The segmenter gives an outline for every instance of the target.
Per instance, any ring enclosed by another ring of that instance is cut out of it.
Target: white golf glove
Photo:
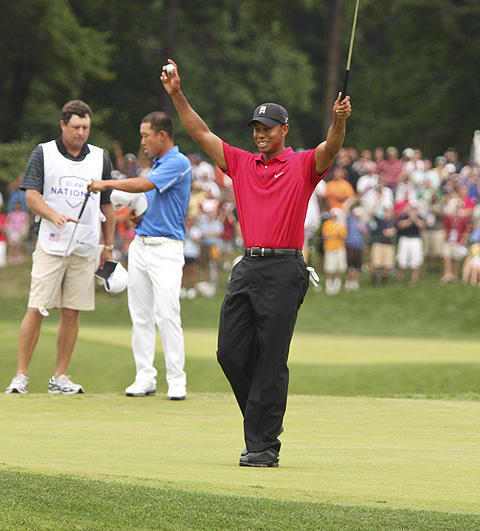
[[[314,287],[318,287],[319,278],[314,268],[312,267],[307,267],[307,269],[309,272],[309,279],[312,284]]]

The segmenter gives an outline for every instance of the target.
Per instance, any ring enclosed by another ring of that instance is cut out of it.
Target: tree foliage
[[[7,142],[18,139],[27,132],[34,135],[49,133],[55,126],[55,135],[58,129],[59,109],[66,100],[79,97],[84,86],[93,80],[106,80],[114,75],[108,70],[111,48],[106,34],[93,27],[81,27],[68,2],[64,0],[20,0],[16,2],[3,2],[0,23],[0,75],[2,79],[0,94],[2,105],[0,109],[0,139]]]
[[[426,0],[398,0],[389,4],[378,0],[364,0],[361,15],[361,30],[352,76],[351,89],[355,104],[354,129],[350,137],[351,142],[363,147],[390,144],[400,147],[420,147],[430,158],[440,154],[449,146],[455,146],[464,157],[468,156],[474,131],[480,127],[480,107],[477,103],[480,96],[480,62],[475,58],[480,48],[480,33],[477,28],[480,17],[480,3],[476,0],[440,0],[433,2]]]
[[[251,0],[186,2],[179,0],[115,0],[20,0],[2,3],[0,26],[1,77],[0,142],[19,140],[27,133],[44,140],[57,136],[60,108],[71,98],[83,98],[95,110],[91,140],[111,149],[113,140],[120,140],[126,151],[137,151],[139,143],[138,127],[142,116],[157,108],[171,112],[177,123],[176,139],[184,152],[197,149],[180,124],[158,77],[169,56],[178,63],[185,93],[212,130],[230,143],[247,148],[253,147],[249,130],[244,126],[257,104],[276,100],[289,110],[292,126],[288,138],[292,147],[314,147],[325,135],[325,121],[331,117],[332,96],[339,88],[346,60],[355,0],[278,0],[275,5]],[[395,145],[400,149],[419,146],[430,158],[455,145],[462,156],[468,155],[474,130],[480,127],[480,64],[478,60],[480,4],[477,0],[397,0],[393,2],[361,0],[349,85],[354,112],[349,121],[346,143],[361,148]]]

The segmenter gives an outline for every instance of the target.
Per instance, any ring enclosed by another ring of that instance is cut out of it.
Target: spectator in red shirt
[[[469,219],[468,212],[463,209],[463,200],[459,198],[450,200],[445,209],[444,226],[446,242],[444,249],[444,274],[441,280],[442,283],[455,282],[458,278],[458,274],[460,267],[462,261],[468,253],[467,244],[470,233],[472,230]]]
[[[391,146],[386,149],[386,154],[387,158],[379,163],[377,169],[379,173],[382,172],[386,174],[387,180],[387,185],[395,192],[398,181],[403,169],[403,165],[402,161],[398,158],[399,154],[397,149]]]

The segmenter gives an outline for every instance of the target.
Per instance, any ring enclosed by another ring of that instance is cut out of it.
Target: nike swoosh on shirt
[[[274,178],[277,178],[283,174],[285,172],[281,172],[279,173],[274,175]]]

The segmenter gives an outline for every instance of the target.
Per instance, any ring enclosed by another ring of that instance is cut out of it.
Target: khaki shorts
[[[449,258],[455,261],[460,261],[466,256],[463,252],[463,247],[460,243],[454,242],[446,242],[444,248],[444,257]]]
[[[95,253],[89,257],[80,257],[73,254],[66,258],[49,302],[46,304],[63,257],[46,254],[37,241],[35,250],[32,256],[33,260],[30,291],[28,307],[35,308],[44,306],[48,309],[55,308],[64,308],[87,311],[95,309],[95,279],[94,275],[96,258]]]
[[[444,252],[445,238],[445,232],[443,229],[435,230],[427,230],[429,229],[423,231],[422,235],[424,250],[424,256],[435,257],[442,257]]]
[[[392,269],[395,265],[395,248],[393,244],[373,243],[371,247],[371,256],[372,266],[376,269]]]
[[[328,274],[342,273],[346,272],[347,268],[346,251],[345,247],[336,250],[330,251],[325,251],[324,258],[324,272]]]

